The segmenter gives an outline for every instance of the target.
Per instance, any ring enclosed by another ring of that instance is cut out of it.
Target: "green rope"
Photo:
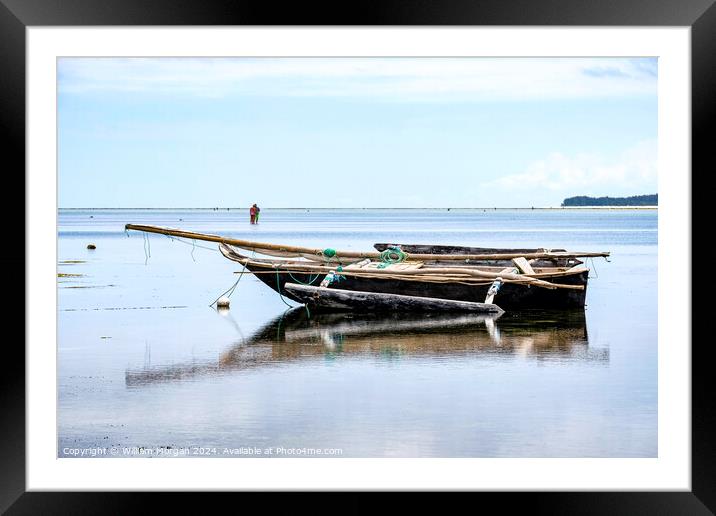
[[[378,267],[380,269],[385,269],[388,265],[405,261],[408,257],[407,253],[405,253],[398,247],[388,247],[387,249],[380,253],[380,257],[383,263],[379,264]]]
[[[227,291],[220,295],[217,299],[212,302],[209,306],[210,307],[217,303],[220,298],[228,294],[228,297],[232,297],[231,296],[236,288],[243,275],[246,270],[246,269],[245,265],[238,278],[232,287],[230,287]]]
[[[276,334],[276,342],[280,342],[280,331],[282,323],[283,323],[284,317],[291,309],[284,311],[281,316],[277,325]]]
[[[282,301],[283,301],[286,306],[293,308],[291,305],[286,302],[281,292],[278,269],[276,269],[277,289],[278,292]]]
[[[329,285],[335,282],[341,281],[346,279],[346,277],[342,275],[336,273],[332,271],[331,271],[326,275],[325,279],[327,280],[327,284]],[[339,266],[338,268],[341,272],[343,268]]]
[[[297,283],[304,285],[311,286],[317,280],[320,275],[320,273],[315,275],[315,277],[308,276],[312,278],[308,281],[308,283],[303,282],[293,276],[293,274],[289,271],[288,273],[291,278]]]

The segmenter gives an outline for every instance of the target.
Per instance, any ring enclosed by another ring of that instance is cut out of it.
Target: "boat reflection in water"
[[[221,355],[216,362],[191,363],[130,369],[125,373],[127,387],[157,382],[186,379],[200,375],[260,368],[328,357],[341,358],[372,357],[383,360],[401,360],[460,357],[479,358],[510,357],[549,361],[589,361],[597,364],[609,362],[609,348],[590,349],[584,311],[536,311],[496,315],[400,314],[374,314],[334,313],[310,314],[302,307],[296,307],[268,323],[248,339],[243,339]]]

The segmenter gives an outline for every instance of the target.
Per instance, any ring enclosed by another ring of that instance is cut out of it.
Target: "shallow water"
[[[96,456],[236,456],[285,456],[407,457],[657,457],[657,211],[648,210],[264,210],[259,225],[249,226],[247,210],[60,210],[58,234],[58,457],[76,456],[77,450],[97,449]],[[231,311],[219,312],[207,306],[235,283],[240,266],[223,258],[212,244],[123,231],[126,223],[154,224],[260,241],[369,251],[375,242],[436,243],[493,247],[540,247],[612,252],[610,261],[586,262],[592,269],[585,312],[509,312],[496,319],[449,317],[310,315],[300,308],[291,311],[282,298],[250,275],[243,275],[231,298]]]

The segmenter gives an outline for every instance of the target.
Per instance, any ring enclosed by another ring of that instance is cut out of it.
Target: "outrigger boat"
[[[500,313],[504,310],[529,309],[563,309],[584,307],[589,270],[579,258],[608,257],[610,252],[572,252],[550,249],[504,249],[417,245],[375,244],[376,251],[363,252],[313,248],[256,242],[155,226],[127,224],[126,229],[160,234],[180,238],[216,242],[225,257],[242,265],[249,272],[284,297],[318,310],[367,312],[396,311],[455,311],[485,313]],[[262,254],[265,258],[243,255],[239,250]]]

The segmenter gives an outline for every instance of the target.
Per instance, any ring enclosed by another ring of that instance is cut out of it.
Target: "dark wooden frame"
[[[716,123],[716,9],[713,0],[622,0],[616,3],[581,0],[385,0],[373,3],[331,2],[284,2],[280,6],[268,1],[221,0],[0,0],[0,125],[6,199],[23,204],[7,214],[24,213],[24,193],[25,147],[25,30],[27,26],[105,25],[425,25],[690,26],[692,31],[692,168],[703,176],[716,170],[710,135]],[[517,507],[527,507],[531,513],[560,514],[712,514],[716,507],[716,452],[714,422],[716,418],[714,379],[708,354],[712,344],[709,338],[692,347],[692,486],[691,492],[480,493],[480,501],[497,500],[500,513],[508,513]],[[6,339],[3,347],[4,371],[0,378],[0,464],[0,510],[9,514],[91,514],[108,512],[120,514],[147,513],[146,497],[159,498],[163,512],[178,508],[187,508],[187,494],[153,494],[140,497],[133,493],[113,493],[25,492],[25,353],[19,339]],[[0,260],[8,276],[5,297],[14,296],[14,311],[7,320],[23,319],[25,305],[17,300],[17,292],[25,292],[18,269],[26,273],[23,233],[6,240],[6,249]],[[373,510],[374,502],[353,495],[334,510]],[[692,221],[697,225],[701,219],[696,212],[707,203],[702,197],[708,193],[693,189]],[[293,494],[287,502],[296,508],[305,504],[305,497]],[[671,342],[667,345],[690,346],[692,342]],[[423,505],[423,496],[416,493],[412,498]],[[684,294],[690,296],[691,277]]]

